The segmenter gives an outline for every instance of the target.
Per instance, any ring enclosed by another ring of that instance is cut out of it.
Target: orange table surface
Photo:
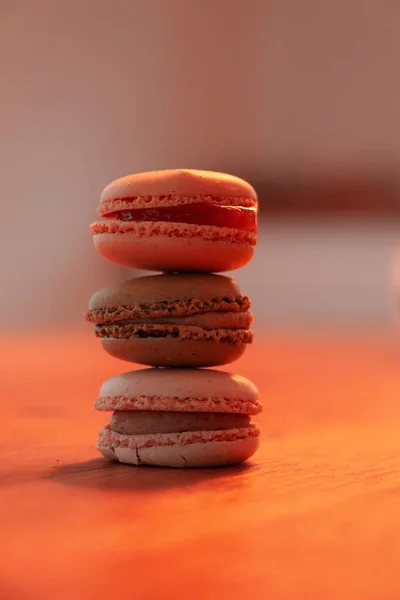
[[[0,523],[1,527],[0,600],[137,598],[141,600],[170,598],[211,599],[217,598],[286,599],[396,600],[400,599],[400,350],[390,339],[360,333],[352,338],[260,334],[244,358],[230,368],[252,379],[260,389],[265,412],[257,419],[263,430],[260,452],[248,464],[233,468],[198,470],[174,470],[127,466],[106,462],[94,448],[97,431],[108,415],[94,412],[93,403],[103,379],[131,367],[104,354],[92,335],[57,332],[48,335],[2,336],[1,345],[2,422],[0,484]]]

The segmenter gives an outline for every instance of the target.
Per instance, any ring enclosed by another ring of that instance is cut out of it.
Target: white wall
[[[88,225],[95,215],[99,192],[109,180],[128,172],[178,166],[224,169],[240,174],[319,169],[323,166],[362,164],[398,166],[400,159],[399,100],[400,4],[390,0],[303,0],[228,0],[107,0],[34,0],[7,0],[0,4],[1,116],[0,124],[1,238],[0,270],[6,283],[0,296],[2,321],[10,325],[63,321],[74,323],[85,306],[88,295],[98,286],[121,275],[118,269],[100,260],[92,249]],[[296,318],[291,308],[286,316]]]
[[[233,275],[252,298],[254,312],[257,317],[256,325],[272,327],[292,327],[323,328],[327,326],[340,328],[355,327],[389,328],[400,321],[399,308],[400,286],[400,223],[383,220],[373,223],[369,218],[350,222],[336,219],[332,222],[316,219],[309,222],[289,221],[269,224],[263,227],[255,258],[249,266]]]

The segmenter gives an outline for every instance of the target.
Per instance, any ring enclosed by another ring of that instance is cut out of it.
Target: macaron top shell
[[[164,274],[140,277],[127,280],[120,283],[100,290],[94,293],[89,302],[89,310],[86,316],[90,321],[96,321],[97,317],[91,318],[91,311],[96,311],[100,309],[114,309],[124,306],[131,307],[130,316],[144,316],[161,317],[171,315],[171,308],[167,304],[185,303],[180,312],[176,306],[174,313],[191,314],[200,313],[205,311],[201,303],[209,303],[208,310],[221,310],[217,305],[223,305],[222,310],[244,311],[250,307],[250,301],[246,296],[242,296],[238,285],[231,279],[225,276],[210,274]]]
[[[183,198],[185,203],[192,201],[207,201],[229,205],[248,206],[257,206],[257,194],[250,184],[238,177],[223,173],[209,171],[186,169],[152,171],[124,176],[110,183],[101,194],[99,212],[102,216],[111,210],[118,201],[130,200],[136,208],[141,208],[166,204],[171,205],[179,203],[179,198]]]
[[[242,376],[222,371],[209,369],[141,369],[120,374],[111,378],[104,382],[100,390],[99,398],[96,402],[96,408],[100,410],[159,410],[204,412],[227,412],[247,414],[257,414],[261,409],[258,390],[251,381]]]

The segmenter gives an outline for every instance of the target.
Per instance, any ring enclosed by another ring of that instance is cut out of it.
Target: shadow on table
[[[87,488],[106,490],[114,490],[143,493],[156,492],[169,489],[194,486],[212,482],[214,486],[233,487],[238,484],[238,480],[246,477],[257,467],[251,463],[219,468],[195,469],[179,469],[144,466],[137,467],[108,461],[101,458],[96,458],[88,461],[61,465],[46,473],[45,478],[64,485]]]

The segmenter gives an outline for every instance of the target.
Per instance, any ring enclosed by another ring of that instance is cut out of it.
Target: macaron
[[[261,412],[258,390],[252,382],[241,376],[220,371],[201,369],[144,369],[120,374],[106,381],[101,388],[100,395],[95,404],[96,410],[113,411],[110,423],[100,430],[97,447],[105,457],[127,464],[175,467],[207,467],[237,464],[246,460],[254,454],[259,444],[259,427],[251,422],[251,416]]]
[[[93,223],[91,227],[95,246],[101,256],[119,265],[148,270],[177,272],[188,271],[220,272],[239,268],[249,262],[253,255],[257,237],[257,195],[251,185],[240,178],[228,174],[199,170],[180,169],[140,173],[126,176],[111,182],[102,193],[98,212],[103,220]]]
[[[96,335],[107,352],[120,359],[145,365],[169,367],[196,367],[217,366],[233,362],[241,356],[254,337],[250,329],[252,318],[249,298],[242,295],[238,285],[230,278],[218,274],[167,274],[153,275],[130,279],[96,292],[89,301],[89,308],[85,316],[88,321],[94,324]]]

